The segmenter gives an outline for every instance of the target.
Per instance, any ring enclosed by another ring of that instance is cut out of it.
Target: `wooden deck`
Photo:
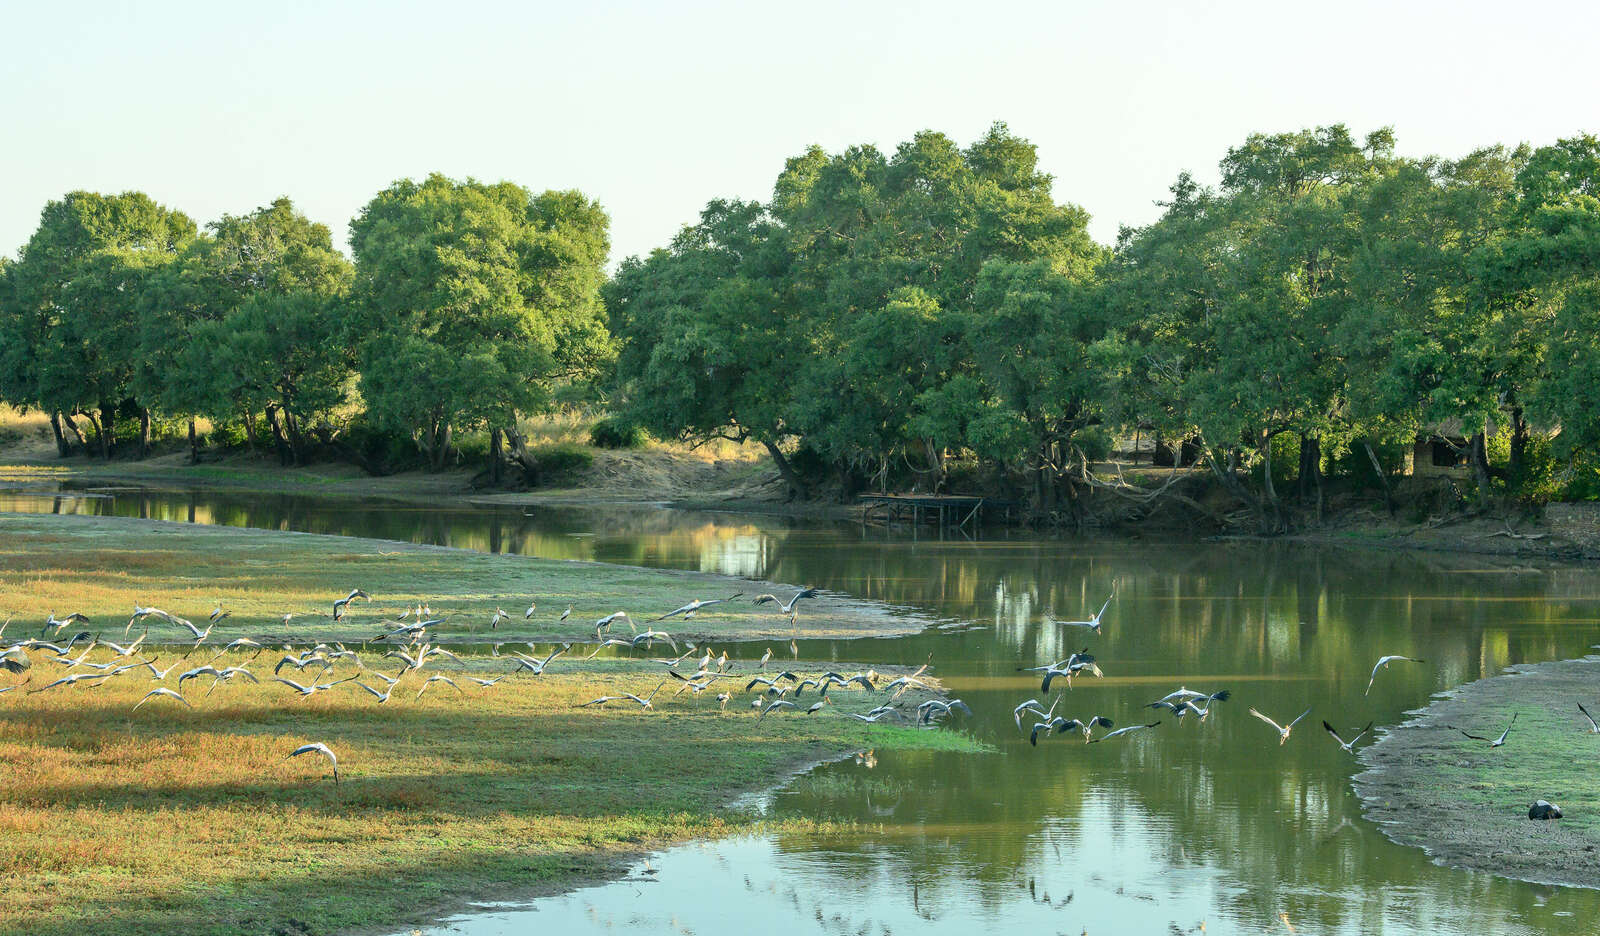
[[[1005,510],[1008,519],[1016,502],[974,495],[892,494],[863,494],[858,497],[867,507],[863,514],[863,522],[878,520],[886,522],[901,522],[909,519],[913,525],[929,522],[936,523],[940,530],[965,530],[981,525],[985,508]]]

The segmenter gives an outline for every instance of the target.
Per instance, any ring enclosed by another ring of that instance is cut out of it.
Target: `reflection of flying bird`
[[[1280,733],[1280,746],[1286,743],[1294,726],[1311,712],[1311,708],[1307,709],[1286,725],[1280,725],[1270,718],[1252,707],[1248,709],[1250,714],[1275,728]]]
[[[1426,662],[1425,660],[1398,655],[1388,655],[1380,658],[1373,668],[1369,682],[1363,695],[1369,694],[1378,672],[1391,663],[1397,661],[1420,663]]]

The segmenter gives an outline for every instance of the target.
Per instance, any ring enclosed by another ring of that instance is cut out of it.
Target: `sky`
[[[612,216],[612,263],[664,244],[713,197],[766,199],[785,159],[816,143],[831,151],[870,142],[888,151],[921,129],[940,130],[966,146],[998,119],[1038,146],[1041,168],[1055,176],[1055,198],[1087,208],[1094,237],[1109,244],[1121,226],[1150,223],[1179,171],[1213,182],[1220,158],[1249,135],[1345,122],[1356,133],[1393,125],[1401,154],[1457,156],[1491,143],[1544,142],[1600,130],[1600,71],[1593,54],[1600,4],[1505,2],[974,2],[507,2],[22,3],[0,6],[0,254],[13,256],[32,233],[45,202],[72,190],[141,190],[203,223],[287,196],[345,247],[348,222],[374,194],[397,179],[429,174],[513,181],[537,190],[576,188],[599,200]]]

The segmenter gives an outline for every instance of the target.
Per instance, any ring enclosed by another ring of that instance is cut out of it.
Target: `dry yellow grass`
[[[669,680],[647,712],[632,704],[578,707],[598,695],[649,694],[663,679],[661,668],[646,663],[557,661],[548,676],[511,676],[491,688],[478,687],[447,661],[404,675],[385,705],[351,683],[304,698],[280,683],[189,681],[183,689],[194,709],[160,696],[133,708],[153,686],[173,687],[182,669],[211,657],[197,654],[158,684],[144,667],[90,688],[82,684],[30,693],[67,671],[36,649],[26,685],[0,696],[0,873],[9,885],[0,909],[0,932],[28,934],[314,932],[419,921],[471,895],[549,890],[608,870],[619,856],[689,837],[722,834],[753,820],[721,809],[734,795],[771,785],[798,764],[866,747],[972,748],[961,735],[864,724],[828,709],[812,718],[791,712],[756,720],[740,679],[719,683],[737,697],[724,713],[710,696],[672,695],[681,684]],[[340,781],[334,784],[327,762],[315,755],[285,760],[295,746],[325,741],[340,758]],[[863,711],[883,696],[859,691],[834,693],[840,711]],[[250,658],[237,652],[228,658],[267,680],[278,654]],[[510,670],[507,659],[468,658],[477,676]],[[464,691],[440,683],[416,697],[430,670],[450,674]],[[395,661],[370,653],[365,665],[395,673]],[[160,669],[177,662],[172,649],[158,649]],[[343,662],[329,680],[358,673]]]

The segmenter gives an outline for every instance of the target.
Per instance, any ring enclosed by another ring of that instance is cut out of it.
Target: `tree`
[[[333,248],[330,230],[299,213],[288,198],[283,198],[243,216],[224,215],[153,283],[147,295],[141,338],[148,390],[170,414],[203,415],[218,423],[239,418],[253,435],[254,414],[265,414],[284,463],[298,463],[304,458],[303,420],[324,415],[341,401],[354,363],[344,303],[354,273],[348,261]],[[308,399],[293,387],[314,373],[320,390]]]
[[[142,443],[148,445],[149,406],[134,398],[133,376],[139,365],[137,345],[126,337],[138,331],[139,300],[152,277],[175,257],[195,235],[194,223],[180,213],[163,208],[141,192],[103,195],[79,191],[46,205],[38,227],[11,273],[12,307],[4,325],[8,369],[15,368],[9,393],[16,402],[48,410],[58,428],[63,423],[80,438],[74,417],[83,414],[95,429],[98,448],[105,458],[112,452],[119,410],[135,412],[142,422]]]
[[[520,450],[517,419],[544,406],[557,379],[601,367],[611,350],[603,337],[597,294],[607,249],[605,213],[578,193],[548,193],[537,198],[513,183],[458,182],[436,174],[421,182],[402,180],[377,195],[351,224],[360,328],[360,388],[372,417],[379,423],[411,434],[433,470],[442,469],[452,449],[453,432],[482,427],[509,432]]]

